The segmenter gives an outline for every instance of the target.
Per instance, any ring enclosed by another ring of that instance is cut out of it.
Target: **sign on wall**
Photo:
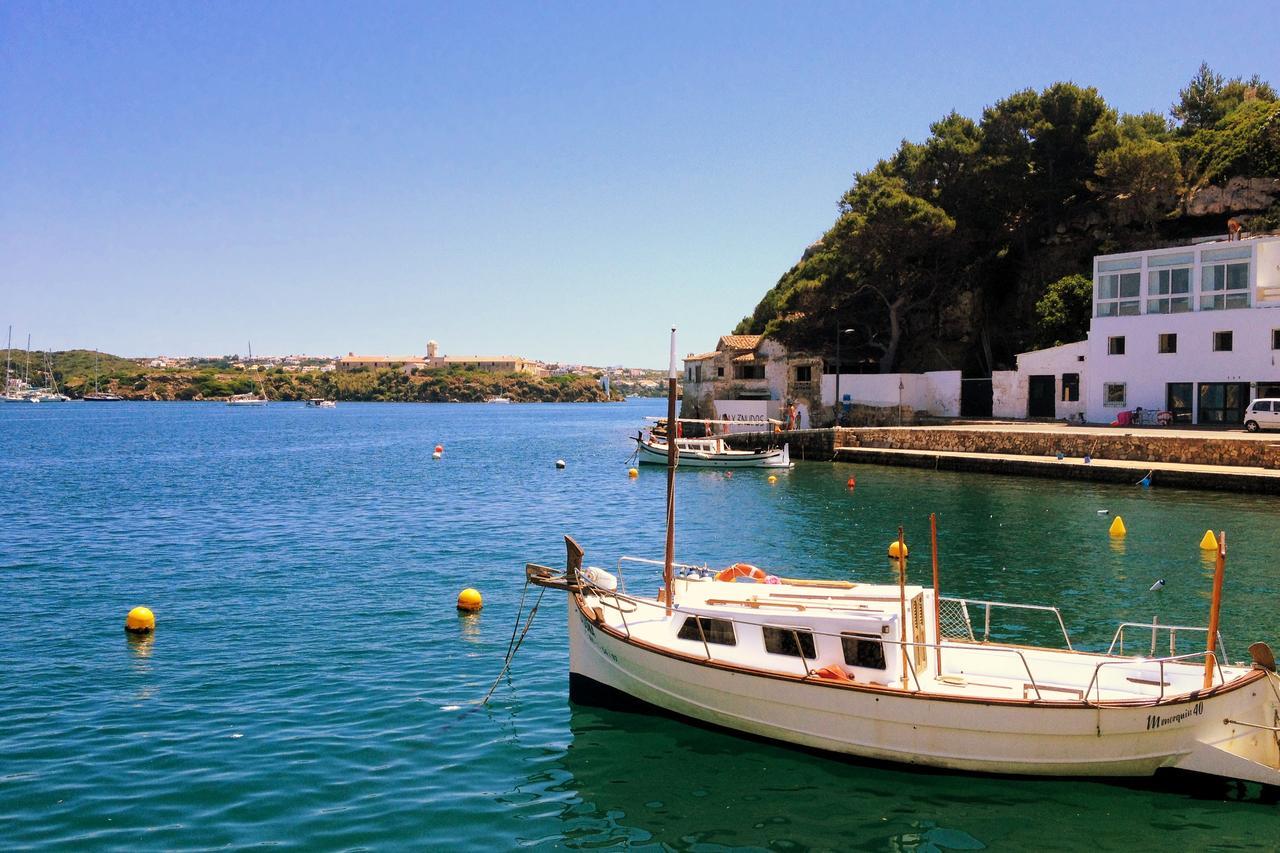
[[[718,419],[733,422],[729,427],[729,433],[767,430],[769,426],[768,421],[770,400],[713,400]]]

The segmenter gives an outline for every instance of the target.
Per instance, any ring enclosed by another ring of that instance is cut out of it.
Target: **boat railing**
[[[1070,638],[1059,610],[1053,606],[1014,603],[960,598],[940,597],[940,607],[941,629],[948,636],[961,639],[966,638],[973,642],[986,643],[990,641],[992,608],[1046,612],[1053,614],[1060,630],[1067,650],[1073,650]],[[970,605],[981,608],[983,624],[981,641],[977,639],[970,610]]]
[[[1017,658],[1028,679],[1028,685],[1035,693],[1037,699],[1043,699],[1040,686],[1022,649],[1007,646],[960,643],[926,643],[896,640],[881,636],[880,641],[886,647],[910,650],[917,648],[933,649],[936,656],[938,649],[950,649],[1009,655]],[[626,616],[644,606],[665,612],[665,603],[635,597],[621,591],[621,580],[617,591],[605,589],[583,578],[601,604],[619,612],[625,634],[629,640],[632,635]],[[763,626],[760,622],[739,620],[718,611],[713,616],[694,610],[682,611],[694,618],[704,650],[705,659],[709,662],[714,660],[702,621],[705,617],[729,622],[736,627],[740,625]],[[807,627],[802,629],[790,628],[805,678],[814,674],[804,654],[800,638],[800,631],[814,637],[829,637],[839,641],[844,635],[840,632],[825,631]],[[916,667],[907,665],[906,669],[918,692],[923,690]],[[648,563],[662,565],[662,561],[633,558],[622,558],[631,562]],[[623,601],[632,606],[629,610],[622,606]],[[696,566],[683,566],[694,569],[703,568]]]
[[[918,642],[879,637],[887,653],[892,648],[899,654],[919,648],[933,650],[934,660],[940,650],[970,653],[997,654],[1015,658],[1027,680],[1023,689],[1032,691],[1036,700],[1043,701],[1046,693],[1070,692],[1091,705],[1105,706],[1110,703],[1132,703],[1137,691],[1127,687],[1124,697],[1103,700],[1102,672],[1104,667],[1111,669],[1126,667],[1136,668],[1139,676],[1147,674],[1151,666],[1157,667],[1159,677],[1155,682],[1142,678],[1125,679],[1139,685],[1159,687],[1158,694],[1150,697],[1153,705],[1164,701],[1166,692],[1166,664],[1188,665],[1198,660],[1202,663],[1208,653],[1203,651],[1160,658],[1128,658],[1096,662],[1086,688],[1082,691],[1077,687],[1068,688],[1043,678],[1037,679],[1026,652],[1032,650],[1013,646],[972,642]],[[626,615],[645,607],[664,612],[668,609],[665,603],[632,596],[621,590],[612,591],[587,582],[601,604],[620,613],[624,634],[630,639],[632,634]],[[706,662],[715,661],[702,619],[731,622],[736,631],[739,626],[764,627],[761,621],[740,620],[719,610],[711,614],[690,609],[680,611],[695,619]],[[814,637],[828,637],[840,642],[845,632],[790,627],[790,630],[804,678],[814,677],[814,670],[804,652],[801,633]],[[908,659],[905,669],[917,692],[923,692],[918,666],[910,665]],[[1222,666],[1223,656],[1214,655],[1218,686],[1227,682]],[[622,558],[630,562],[662,565],[662,561],[633,558]],[[1024,605],[1028,609],[1057,611],[1053,607]],[[1002,606],[1000,602],[968,601],[976,604]],[[684,565],[685,569],[699,569],[703,567]]]
[[[1158,677],[1154,685],[1147,679],[1127,679],[1159,688],[1156,703],[1163,701],[1165,697],[1165,687],[1172,684],[1166,680],[1166,665],[1199,663],[1203,664],[1210,653],[1205,651],[1184,654],[1158,658],[1132,658],[1100,662],[1095,665],[1093,676],[1084,693],[1084,700],[1093,704],[1103,704],[1102,696],[1101,675],[1104,667],[1115,668],[1132,667],[1137,668],[1142,675],[1152,664],[1158,667]],[[1222,658],[1217,654],[1213,654],[1212,659],[1217,675],[1217,686],[1225,684],[1227,679],[1222,667]],[[1091,701],[1090,696],[1096,689],[1097,699]]]
[[[1160,632],[1168,632],[1169,657],[1177,655],[1177,633],[1192,633],[1207,636],[1209,628],[1201,626],[1183,626],[1162,624],[1154,621],[1150,623],[1127,622],[1119,624],[1107,652],[1108,657],[1114,655],[1118,646],[1120,656],[1124,656],[1124,649],[1126,629],[1150,631],[1150,656],[1155,658]],[[1219,654],[1225,659],[1225,646],[1221,633],[1218,632],[1216,639]]]
[[[666,563],[662,560],[624,556],[619,558],[617,566],[618,590],[625,593],[624,572],[624,564],[634,564],[664,567]],[[673,570],[695,571],[706,575],[715,574],[712,569],[704,563],[700,565],[677,563],[672,562]]]

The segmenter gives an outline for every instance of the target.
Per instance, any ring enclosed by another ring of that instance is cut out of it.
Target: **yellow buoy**
[[[768,482],[772,484],[777,482],[777,478],[776,475],[769,475],[768,480]]]
[[[1218,543],[1215,535],[1211,529],[1205,531],[1205,533],[1200,542],[1199,547],[1204,550],[1212,550],[1216,551],[1218,548]]]
[[[466,588],[459,593],[457,604],[457,610],[465,612],[474,612],[479,611],[482,607],[482,596],[475,588]]]
[[[905,543],[901,543],[901,554],[899,551],[900,545],[899,541],[895,540],[888,545],[888,557],[898,559],[900,556],[904,558],[909,556],[909,549]]]
[[[1124,524],[1121,516],[1117,515],[1110,526],[1109,530],[1109,534],[1114,537],[1122,537],[1127,534],[1127,530]]]
[[[155,625],[155,616],[149,608],[140,606],[132,609],[127,615],[125,623],[125,630],[132,633],[144,634],[153,632]]]
[[[628,476],[631,478],[638,478],[638,469],[633,467],[628,470]]]

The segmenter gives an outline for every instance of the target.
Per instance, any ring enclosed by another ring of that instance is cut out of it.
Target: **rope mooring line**
[[[516,639],[515,632],[519,628],[521,612],[517,612],[515,624],[513,628],[513,637],[503,667],[481,702],[481,706],[486,705],[499,684],[507,673],[516,653],[527,635],[547,587],[541,587],[539,594],[530,611],[523,630]],[[521,610],[523,606],[523,592],[522,594]],[[526,591],[528,584],[526,579]]]

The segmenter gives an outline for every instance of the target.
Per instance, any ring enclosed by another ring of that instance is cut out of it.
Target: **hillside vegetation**
[[[1095,89],[1068,83],[1014,93],[984,110],[978,120],[954,113],[937,120],[924,142],[903,141],[896,152],[856,178],[840,199],[835,222],[737,326],[737,333],[770,333],[792,348],[830,356],[841,329],[845,368],[885,372],[960,368],[971,376],[1011,367],[1016,352],[1084,337],[1089,320],[1091,260],[1095,254],[1138,249],[1203,235],[1226,233],[1228,217],[1235,216],[1253,233],[1280,227],[1280,104],[1273,86],[1260,80],[1225,79],[1204,65],[1165,115],[1119,115]]]
[[[222,366],[181,369],[148,369],[133,361],[105,354],[96,359],[91,351],[75,350],[59,352],[31,352],[31,384],[43,384],[46,354],[52,364],[54,378],[62,391],[76,398],[93,389],[96,365],[100,364],[99,387],[133,400],[218,400],[234,394],[265,389],[270,400],[292,401],[318,397],[348,401],[428,402],[479,402],[493,396],[504,396],[516,402],[598,402],[621,399],[621,394],[607,395],[595,379],[585,376],[537,377],[521,373],[502,374],[457,370],[421,371],[411,376],[392,369],[353,372],[287,371],[278,368],[265,371],[248,371]],[[26,357],[25,351],[13,351],[17,374],[21,375]]]

